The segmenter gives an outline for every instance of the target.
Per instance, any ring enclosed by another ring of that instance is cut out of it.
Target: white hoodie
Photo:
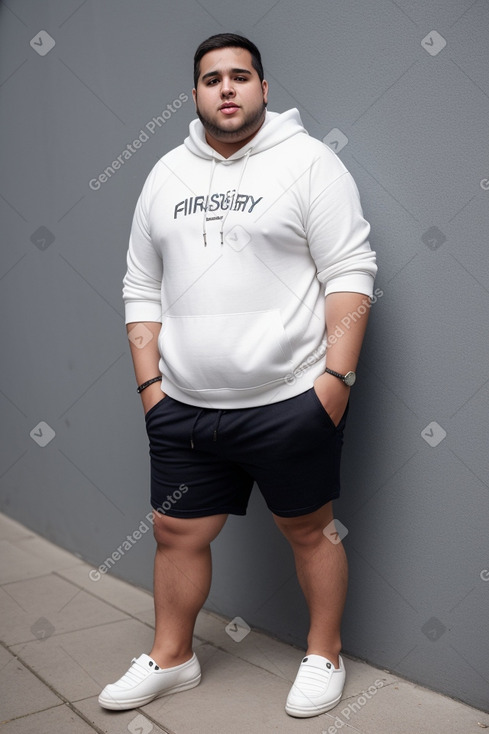
[[[146,180],[134,214],[123,291],[127,323],[149,321],[162,323],[158,344],[161,357],[162,390],[175,399],[197,406],[224,409],[252,407],[287,399],[308,390],[325,367],[324,294],[347,291],[371,295],[376,271],[375,256],[367,240],[370,228],[363,217],[357,189],[346,167],[328,147],[308,135],[295,108],[282,114],[267,112],[264,124],[250,142],[226,159],[207,144],[201,121],[193,120],[187,140],[159,160]]]

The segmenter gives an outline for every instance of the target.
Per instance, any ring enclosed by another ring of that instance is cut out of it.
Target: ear
[[[266,80],[263,80],[262,83],[262,88],[264,103],[267,104],[268,100],[268,84]]]
[[[197,92],[195,88],[193,89],[192,90],[192,95],[195,106],[197,107]]]

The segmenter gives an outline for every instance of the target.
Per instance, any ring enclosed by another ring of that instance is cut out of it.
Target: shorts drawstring
[[[213,442],[217,441],[220,422],[222,415],[227,411],[223,410],[217,410],[216,420],[213,432]],[[190,437],[190,445],[193,450],[194,448],[194,434],[196,427],[198,421],[206,409],[202,408],[198,413],[193,424]]]
[[[202,408],[198,413],[193,424],[190,437],[190,445],[193,450],[194,447],[194,443],[193,438],[196,425],[199,419],[205,410],[205,408]]]
[[[213,434],[213,442],[217,441],[218,431],[221,418],[221,416],[226,412],[223,410],[218,410],[216,421]]]

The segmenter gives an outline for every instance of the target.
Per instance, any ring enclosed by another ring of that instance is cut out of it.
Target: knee
[[[199,551],[208,547],[210,543],[217,535],[225,522],[226,516],[215,516],[207,518],[179,518],[171,517],[160,512],[153,511],[153,531],[155,539],[159,547],[177,549],[184,549],[188,551]]]
[[[296,547],[311,548],[324,541],[325,537],[323,531],[333,517],[331,507],[332,506],[328,505],[318,511],[298,517],[290,517],[286,518],[274,516],[275,523],[289,542]]]
[[[294,546],[307,548],[315,544],[322,535],[322,529],[319,529],[316,525],[302,521],[298,518],[288,519],[284,522],[282,517],[275,521],[277,525],[286,539]]]
[[[177,538],[181,537],[182,533],[178,526],[179,522],[175,522],[176,518],[172,518],[162,514],[163,513],[153,510],[153,531],[154,537],[158,546],[170,547],[174,545]]]

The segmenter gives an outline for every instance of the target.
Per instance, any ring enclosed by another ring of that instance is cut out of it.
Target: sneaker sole
[[[103,708],[111,710],[124,710],[136,708],[147,704],[159,697],[169,695],[187,690],[197,686],[201,680],[201,673],[198,676],[191,680],[172,687],[161,692],[145,696],[135,699],[121,701],[117,701],[112,698],[106,698],[99,695],[98,702]]]
[[[286,705],[285,710],[288,715],[298,718],[305,718],[323,714],[335,707],[341,700],[342,694],[335,700],[321,706],[313,707],[309,708],[297,707]]]

